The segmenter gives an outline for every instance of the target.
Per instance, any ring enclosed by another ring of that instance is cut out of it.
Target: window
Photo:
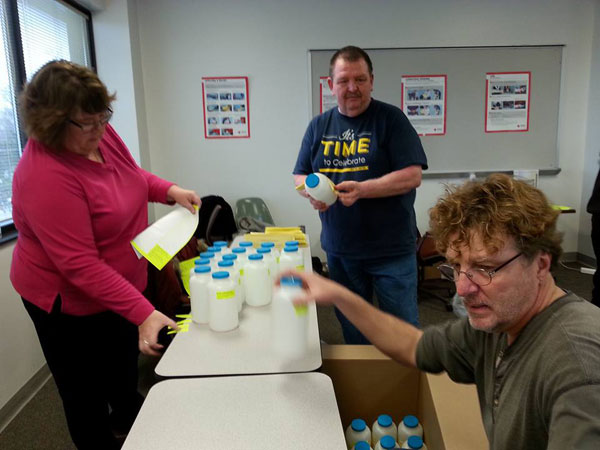
[[[29,80],[42,65],[53,59],[63,59],[91,67],[95,66],[90,12],[72,2],[65,0],[0,0],[0,192],[0,243],[17,236],[12,221],[11,197],[12,193],[12,176],[26,142],[26,137],[19,123],[17,99],[25,81]]]

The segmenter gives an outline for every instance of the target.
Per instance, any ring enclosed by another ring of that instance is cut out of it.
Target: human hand
[[[324,212],[330,207],[325,203],[317,200],[307,195],[307,197],[309,200],[314,209],[318,210],[320,212]]]
[[[335,188],[338,192],[338,198],[344,206],[350,206],[354,204],[361,196],[361,183],[356,181],[345,181],[336,185]]]
[[[336,304],[337,301],[346,297],[351,293],[348,289],[337,283],[312,272],[304,272],[293,270],[282,271],[275,282],[278,286],[282,277],[294,277],[302,280],[304,293],[293,300],[295,305],[304,305],[308,303],[314,303],[327,305],[330,304]]]
[[[143,354],[156,356],[160,355],[159,350],[161,350],[164,346],[158,343],[158,334],[160,330],[166,326],[168,326],[175,330],[179,329],[177,323],[157,310],[154,310],[144,321],[138,328],[138,336],[139,334],[138,345],[140,350]]]
[[[195,205],[199,208],[201,204],[200,198],[195,191],[183,189],[176,185],[172,185],[167,192],[167,200],[174,201],[178,204],[189,210],[194,215],[196,211]]]

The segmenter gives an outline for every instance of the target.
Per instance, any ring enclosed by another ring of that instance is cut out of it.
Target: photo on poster
[[[401,108],[417,132],[420,136],[435,135],[445,135],[446,131],[446,111],[447,79],[447,75],[403,75],[401,78]]]
[[[486,73],[486,89],[485,132],[524,132],[529,131],[529,119],[531,76],[531,72],[503,72],[499,73]]]
[[[210,139],[237,138],[250,138],[248,91],[248,77],[239,76],[237,77],[202,77],[203,107],[205,138]]]
[[[332,93],[328,83],[329,77],[323,75],[320,79],[320,114],[331,109],[338,106],[336,97]]]

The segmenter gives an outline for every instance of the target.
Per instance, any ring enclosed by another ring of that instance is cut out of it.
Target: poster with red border
[[[421,136],[442,135],[446,135],[446,117],[447,75],[403,75],[401,78],[401,108],[417,132]]]
[[[531,72],[498,72],[496,73],[486,73],[486,95],[485,118],[485,133],[502,132],[524,132],[529,130],[531,78]]]
[[[242,76],[232,77],[202,77],[202,90],[204,121],[205,139],[240,138],[250,138],[249,104],[248,95],[248,77]]]
[[[329,77],[325,76],[320,78],[320,114],[334,107],[337,107],[337,99],[333,94],[328,83]]]

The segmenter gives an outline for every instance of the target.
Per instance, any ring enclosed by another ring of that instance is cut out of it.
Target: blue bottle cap
[[[275,246],[274,242],[263,242],[262,244],[261,242],[261,247],[268,248],[273,248]]]
[[[364,441],[359,441],[355,444],[354,449],[355,450],[370,450],[371,448],[368,442]]]
[[[410,428],[414,428],[418,426],[418,418],[413,415],[408,415],[404,417],[403,422],[406,427]]]
[[[266,248],[262,247],[257,249],[257,253],[266,254],[270,254],[271,252],[271,248]]]
[[[263,259],[263,255],[259,253],[255,253],[248,256],[248,259],[251,260],[261,260]]]
[[[394,449],[394,448],[396,444],[395,440],[392,436],[386,435],[381,438],[379,442],[382,449]]]
[[[200,257],[207,258],[213,258],[214,256],[214,252],[211,252],[207,251],[200,254]]]
[[[194,272],[197,273],[207,273],[211,271],[211,270],[210,266],[197,266],[194,268]]]
[[[235,254],[225,254],[227,255],[223,255],[223,260],[229,261],[227,260],[229,260],[233,261],[237,259],[237,255]]]
[[[223,247],[227,247],[228,246],[228,242],[226,241],[221,240],[213,242],[213,246],[221,248]]]
[[[421,449],[423,446],[423,441],[421,437],[417,436],[410,436],[407,441],[408,443],[409,449]]]
[[[201,257],[199,258],[197,258],[194,262],[195,266],[198,266],[207,265],[211,262],[209,258]]]
[[[357,432],[363,431],[366,427],[366,422],[362,419],[353,419],[351,423],[351,428],[355,431],[359,431]]]
[[[213,246],[209,246],[211,247],[207,247],[207,251],[215,253],[217,253],[221,252],[221,248],[219,247]]]
[[[380,415],[377,420],[378,424],[383,427],[387,427],[391,426],[392,422],[392,418],[388,415],[386,414],[382,414],[384,415]]]
[[[212,274],[212,278],[215,279],[225,279],[229,277],[229,272],[225,271],[220,271]]]
[[[298,252],[298,247],[296,246],[287,246],[284,248],[284,252]]]
[[[233,249],[232,252],[238,254],[246,253],[246,248],[238,247]]]
[[[224,260],[219,262],[218,261],[218,266],[221,267],[232,267],[233,265],[233,261]]]
[[[248,241],[243,241],[239,243],[239,246],[242,247],[252,247],[253,245],[253,243]]]
[[[319,178],[316,174],[312,173],[306,177],[305,181],[305,185],[310,188],[315,188],[319,183]]]
[[[298,278],[289,276],[287,277],[282,277],[280,280],[280,284],[283,286],[287,286],[302,287],[302,280]]]
[[[295,240],[291,240],[293,241],[287,241],[285,242],[285,246],[299,246],[299,242]]]

